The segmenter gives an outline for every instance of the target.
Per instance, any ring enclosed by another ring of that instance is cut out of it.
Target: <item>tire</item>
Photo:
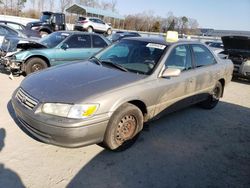
[[[93,32],[93,28],[92,27],[88,27],[87,30],[88,33],[92,33]]]
[[[133,145],[137,139],[139,135],[138,133],[142,130],[143,124],[143,115],[140,109],[134,105],[127,103],[119,107],[113,114],[110,119],[104,136],[104,140],[102,144],[102,146],[113,151],[123,151]]]
[[[200,103],[199,102],[199,106],[205,109],[212,109],[218,104],[219,100],[219,99],[222,95],[223,91],[223,87],[221,83],[222,82],[217,81],[217,82],[212,92],[212,94],[210,94],[206,100]]]
[[[107,31],[107,35],[111,35],[112,34],[112,30],[109,28]]]
[[[30,74],[31,73],[39,71],[48,67],[47,63],[42,59],[40,58],[32,58],[28,60],[25,65],[25,71],[26,75]]]

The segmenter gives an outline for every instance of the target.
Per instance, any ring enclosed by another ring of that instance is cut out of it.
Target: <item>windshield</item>
[[[117,67],[123,67],[124,69],[125,70],[141,74],[151,74],[151,73],[161,57],[166,47],[166,45],[141,41],[126,40],[122,40],[121,42],[114,44],[102,51],[94,57],[101,63],[105,66],[108,63],[106,62],[114,64]]]
[[[39,44],[40,43],[48,47],[49,48],[53,48],[55,47],[70,35],[69,33],[59,32],[55,32],[39,40]]]
[[[44,14],[40,17],[40,21],[45,22],[50,19],[51,15],[49,14]]]

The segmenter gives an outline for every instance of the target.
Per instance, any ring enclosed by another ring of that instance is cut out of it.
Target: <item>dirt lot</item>
[[[231,82],[226,89],[224,97],[217,107],[210,111],[204,110],[194,106],[172,114],[151,123],[146,127],[135,145],[127,151],[119,153],[114,153],[107,151],[96,145],[74,149],[67,149],[41,143],[26,135],[15,122],[13,111],[9,102],[12,93],[24,77],[20,77],[10,80],[6,74],[0,73],[0,128],[3,128],[0,134],[0,187],[64,187],[135,187],[139,188],[156,187],[250,187],[250,83]]]

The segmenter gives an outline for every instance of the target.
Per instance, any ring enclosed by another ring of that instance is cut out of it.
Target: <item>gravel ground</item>
[[[9,102],[12,93],[24,77],[18,77],[11,81],[6,74],[0,72],[0,126],[1,130],[0,137],[0,187],[32,187],[36,188],[45,187],[105,187],[123,187],[134,187],[138,188],[159,187],[250,187],[250,84],[246,82],[231,82],[225,90],[224,97],[215,109],[208,111],[194,106],[168,115],[146,126],[136,144],[126,151],[119,153],[109,152],[96,145],[74,149],[61,148],[36,141],[23,132],[15,122],[13,111]]]

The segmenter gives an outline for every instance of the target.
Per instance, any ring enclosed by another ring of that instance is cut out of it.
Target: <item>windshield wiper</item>
[[[114,67],[125,72],[128,72],[128,69],[127,69],[121,65],[116,63],[114,63],[108,60],[102,60],[100,61],[102,64],[106,64],[106,65]]]
[[[102,66],[102,62],[97,58],[94,56],[90,57],[89,59],[94,61],[95,64]]]

